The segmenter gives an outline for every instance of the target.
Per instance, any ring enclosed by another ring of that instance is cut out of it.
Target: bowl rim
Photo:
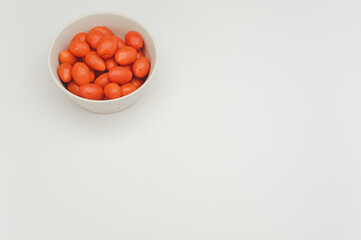
[[[130,97],[140,91],[149,83],[156,71],[158,63],[158,57],[156,45],[154,38],[145,26],[136,20],[129,16],[112,11],[97,11],[95,12],[87,13],[79,16],[69,21],[62,27],[57,31],[51,42],[48,52],[48,65],[50,73],[53,79],[56,84],[64,93],[81,101],[92,103],[109,103],[113,102],[122,101]],[[125,96],[119,98],[103,100],[97,100],[87,99],[76,95],[67,90],[61,83],[61,81],[58,76],[53,73],[51,63],[50,65],[51,59],[51,53],[56,40],[59,36],[68,26],[77,21],[83,18],[94,15],[99,15],[104,14],[115,15],[123,17],[135,22],[139,25],[146,31],[150,38],[153,42],[155,55],[152,60],[151,64],[153,68],[151,73],[148,76],[146,80],[140,87],[133,92]]]

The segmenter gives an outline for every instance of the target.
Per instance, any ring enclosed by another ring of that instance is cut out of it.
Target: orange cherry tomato
[[[100,57],[98,55],[95,51],[90,51],[85,57],[85,62],[88,66],[94,70],[99,71],[103,71],[107,68],[106,67],[104,60]]]
[[[89,45],[85,42],[78,40],[74,40],[76,41],[72,41],[69,45],[69,51],[75,56],[80,57],[84,57],[90,50],[90,49]]]
[[[112,35],[108,35],[101,38],[101,39],[98,44],[97,49],[97,51],[98,55],[105,59],[112,58],[117,51],[118,49],[118,41],[116,37]]]
[[[137,89],[138,88],[144,83],[144,80],[142,79],[137,78],[133,77],[131,81],[129,82],[135,85]]]
[[[108,28],[104,26],[97,26],[92,29],[97,30],[103,34],[104,36],[109,35],[114,35],[112,31]]]
[[[137,58],[142,57],[140,56],[145,56],[142,50],[138,50],[137,53]]]
[[[108,78],[108,73],[104,73],[102,74],[95,79],[94,83],[102,87],[103,88],[108,84],[110,83],[109,76]]]
[[[93,70],[89,69],[90,73],[90,82],[94,82],[95,78],[95,72]]]
[[[121,96],[124,96],[129,94],[133,92],[137,89],[135,85],[131,83],[126,83],[120,86],[121,93]]]
[[[87,39],[86,39],[90,46],[94,49],[96,49],[98,44],[100,40],[104,35],[103,33],[98,30],[94,29],[92,29],[88,32],[87,37]]]
[[[107,59],[105,62],[107,71],[108,70],[109,71],[113,68],[118,66],[117,62],[113,59],[115,58],[109,58],[111,59]]]
[[[121,38],[117,37],[118,43],[118,49],[127,45],[125,43]]]
[[[128,64],[130,65],[125,65],[121,66],[123,67],[130,70],[131,72],[132,70],[132,64]]]
[[[118,84],[114,83],[108,83],[104,88],[104,92],[105,96],[109,99],[113,99],[121,97],[121,88]]]
[[[72,79],[72,65],[69,63],[63,63],[58,67],[57,72],[60,78],[63,82],[70,82]]]
[[[132,63],[136,60],[137,56],[137,50],[134,48],[129,46],[125,46],[125,47],[120,48],[116,53],[114,58],[118,64],[123,65],[128,65]]]
[[[104,95],[103,88],[97,85],[92,83],[87,83],[89,84],[84,84],[80,85],[79,92],[80,96],[84,98],[95,100],[99,100],[103,99]]]
[[[128,82],[132,79],[132,75],[133,75],[131,71],[123,67],[116,67],[112,69],[111,69],[108,74],[109,80],[118,84],[123,84]]]
[[[80,87],[76,82],[72,81],[68,83],[67,88],[70,92],[78,96],[80,96],[79,93],[79,87]]]
[[[82,62],[78,62],[74,64],[72,71],[72,75],[75,82],[80,85],[90,83],[91,79],[90,72],[90,70],[86,64]]]
[[[77,34],[76,34],[73,39],[72,41],[77,40],[81,41],[86,42],[87,34],[85,32],[81,32]]]
[[[140,57],[133,63],[132,67],[133,73],[136,77],[141,78],[145,77],[148,73],[150,69],[150,64],[149,60],[145,57]]]
[[[140,34],[134,31],[129,31],[125,36],[125,41],[126,45],[133,47],[137,50],[140,50],[143,46],[143,40]]]
[[[69,63],[69,64],[73,65],[77,62],[77,58],[68,50],[62,50],[59,55],[59,59],[61,63]]]

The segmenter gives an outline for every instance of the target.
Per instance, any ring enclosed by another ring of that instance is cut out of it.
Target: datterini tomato
[[[134,48],[129,46],[125,46],[125,47],[120,48],[116,53],[114,58],[119,65],[128,65],[132,63],[136,60],[137,56],[137,50]]]
[[[123,67],[116,67],[112,69],[111,69],[108,74],[109,80],[118,84],[123,84],[128,82],[132,79],[132,75],[133,75],[131,71]]]
[[[109,58],[111,59],[107,59],[105,62],[107,71],[108,70],[109,71],[113,68],[119,65],[117,63],[113,58]]]
[[[90,30],[87,35],[87,39],[86,39],[90,46],[94,49],[96,49],[98,44],[100,40],[104,35],[103,33],[98,30],[97,30],[93,28],[93,29]]]
[[[105,96],[109,99],[113,99],[121,97],[121,88],[118,84],[114,83],[108,83],[104,88],[104,92]]]
[[[142,79],[137,78],[133,77],[131,81],[129,82],[135,85],[137,89],[138,88],[144,83],[144,80]]]
[[[103,88],[95,84],[91,83],[87,84],[84,84],[80,85],[79,92],[80,96],[88,99],[97,100],[102,100],[104,96]]]
[[[73,39],[72,41],[77,40],[81,41],[86,42],[87,34],[85,32],[81,32],[77,34],[76,34]]]
[[[76,57],[68,50],[62,50],[59,55],[59,59],[61,63],[71,63],[69,64],[74,65],[77,61]]]
[[[84,57],[90,50],[90,49],[89,45],[85,42],[78,40],[74,40],[76,41],[72,41],[69,45],[69,50],[74,56],[79,57]]]
[[[67,88],[69,91],[78,96],[80,96],[79,93],[79,89],[80,87],[76,82],[72,81],[68,83]]]
[[[97,26],[93,28],[93,29],[98,31],[102,33],[104,36],[109,35],[114,35],[112,31],[108,28],[104,26]]]
[[[133,63],[132,67],[133,73],[136,77],[141,78],[145,77],[148,73],[150,69],[150,64],[149,60],[145,57],[140,57]]]
[[[60,78],[63,82],[70,82],[72,79],[72,65],[69,63],[63,63],[58,67],[57,72]]]
[[[134,31],[129,31],[125,36],[125,41],[126,45],[133,47],[137,50],[140,50],[143,46],[143,40],[140,34]]]
[[[90,51],[85,57],[85,62],[88,66],[94,70],[99,71],[103,71],[107,68],[106,67],[104,60],[100,57],[99,56],[95,51]]]
[[[91,80],[90,71],[88,67],[85,63],[81,62],[76,62],[78,63],[74,64],[72,71],[72,75],[75,82],[80,85],[90,83]]]
[[[112,35],[109,35],[102,37],[98,44],[97,49],[97,51],[98,55],[105,59],[106,59],[110,58],[114,56],[118,49],[118,41],[116,37]]]
[[[104,73],[102,74],[95,79],[94,83],[102,87],[103,89],[109,82],[110,84],[109,76],[108,78],[108,73]]]
[[[121,96],[125,96],[133,92],[137,89],[135,85],[131,83],[126,83],[120,86],[121,93]]]

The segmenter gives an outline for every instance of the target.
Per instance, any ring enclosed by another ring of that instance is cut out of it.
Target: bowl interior
[[[143,51],[146,57],[150,60],[151,66],[147,81],[149,81],[156,65],[156,52],[153,40],[145,28],[135,21],[127,17],[119,15],[115,13],[92,13],[75,19],[61,29],[56,36],[50,48],[49,57],[49,64],[50,70],[57,83],[57,85],[70,94],[63,86],[57,74],[57,70],[59,63],[58,54],[64,49],[68,49],[68,46],[75,34],[82,32],[88,32],[92,28],[96,26],[105,26],[112,30],[114,34],[124,40],[125,34],[130,31],[137,31],[143,38],[144,42]]]

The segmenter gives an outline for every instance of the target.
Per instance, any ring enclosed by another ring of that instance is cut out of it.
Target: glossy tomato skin
[[[130,65],[125,65],[121,66],[123,67],[131,71],[132,71],[132,64],[128,64]]]
[[[70,82],[72,79],[72,65],[69,63],[64,63],[60,64],[57,70],[57,72],[60,78],[63,82]]]
[[[76,34],[72,40],[72,41],[77,40],[81,41],[86,42],[87,34],[85,32],[81,32],[77,34]]]
[[[144,82],[144,80],[142,79],[137,78],[133,77],[131,81],[129,82],[136,86],[136,88],[139,88]]]
[[[109,76],[108,78],[108,73],[104,73],[102,74],[95,79],[94,83],[98,85],[103,88],[108,84],[110,83]]]
[[[131,83],[124,83],[126,84],[122,84],[120,87],[121,91],[121,96],[125,96],[133,92],[137,89],[135,85]]]
[[[80,87],[76,82],[72,81],[68,83],[67,88],[70,92],[78,96],[80,96],[79,93],[79,89]]]
[[[89,45],[85,42],[78,40],[74,40],[76,41],[72,41],[69,45],[69,50],[74,56],[79,57],[84,57],[90,50],[90,49]]]
[[[120,38],[118,37],[116,37],[118,41],[118,49],[120,49],[122,47],[126,46],[125,42]]]
[[[108,28],[104,26],[97,26],[93,28],[93,29],[98,31],[102,33],[104,36],[109,35],[114,35],[112,31]]]
[[[74,64],[72,71],[72,75],[74,80],[78,85],[87,84],[91,82],[90,70],[86,64],[82,62],[76,62],[78,63]]]
[[[116,68],[111,69],[108,74],[109,80],[118,84],[123,84],[129,82],[132,78],[133,75],[131,71],[123,67],[114,67]]]
[[[108,100],[109,99],[113,99],[121,97],[121,89],[119,85],[115,83],[108,83],[104,88],[104,93]]]
[[[95,72],[91,69],[89,69],[90,73],[90,82],[94,82],[95,78]]]
[[[106,59],[110,58],[114,56],[118,49],[118,41],[116,37],[112,35],[109,35],[102,37],[98,44],[97,49],[97,51],[98,55],[105,59]]]
[[[103,88],[97,85],[92,83],[87,83],[89,84],[84,84],[80,85],[79,92],[79,94],[81,97],[93,100],[102,100],[104,96]]]
[[[107,71],[108,70],[109,71],[115,67],[119,66],[118,65],[116,61],[115,62],[114,58],[109,58],[111,59],[107,59],[105,62]]]
[[[143,46],[143,40],[140,34],[134,31],[129,31],[125,36],[125,41],[126,45],[133,47],[137,50],[140,50]]]
[[[92,69],[98,71],[103,71],[107,68],[106,67],[104,60],[100,57],[98,55],[95,51],[90,51],[85,57],[85,63]]]
[[[69,64],[73,65],[77,62],[77,58],[68,50],[62,50],[59,55],[59,59],[61,63],[69,63]]]
[[[93,28],[94,29],[92,29],[88,32],[86,40],[93,49],[96,49],[98,44],[100,40],[104,35],[103,33]]]
[[[129,46],[125,46],[125,47],[120,48],[116,53],[114,58],[119,65],[128,65],[132,63],[136,60],[137,56],[137,50],[134,48]]]
[[[145,77],[149,72],[150,68],[150,64],[149,60],[145,57],[140,57],[133,63],[132,67],[133,73],[136,77],[141,78]]]

